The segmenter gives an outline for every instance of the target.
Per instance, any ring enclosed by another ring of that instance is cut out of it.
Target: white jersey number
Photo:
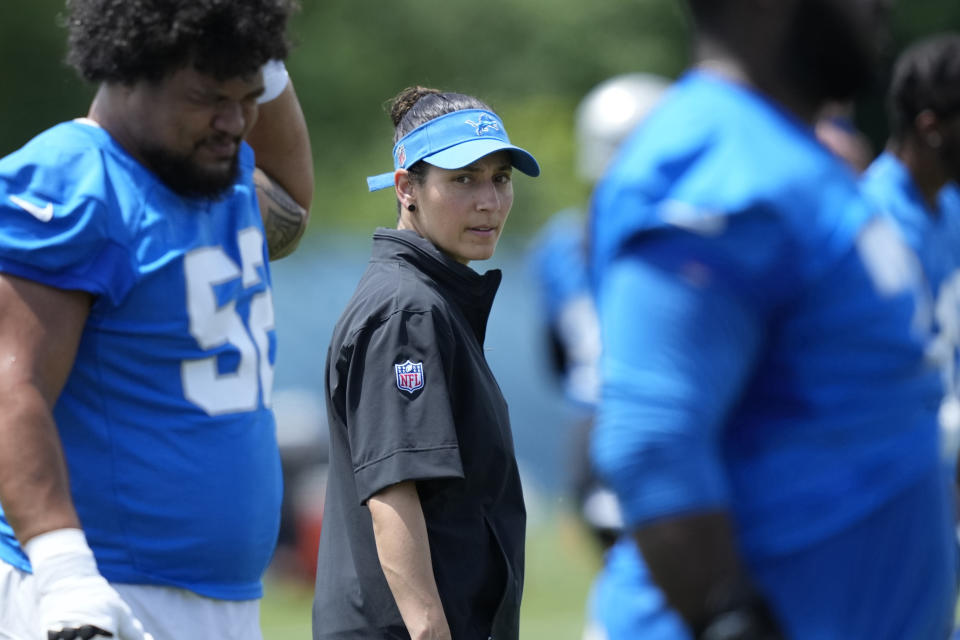
[[[182,365],[182,380],[185,397],[211,415],[251,411],[257,408],[261,390],[264,406],[270,406],[274,372],[268,353],[269,345],[268,332],[274,328],[274,314],[270,288],[253,295],[246,326],[236,309],[236,299],[218,306],[215,286],[240,278],[245,289],[261,282],[257,267],[263,265],[263,236],[260,230],[251,228],[239,232],[238,237],[242,265],[238,266],[220,247],[206,247],[190,251],[184,258],[188,312],[190,332],[202,349],[210,350],[228,343],[239,351],[239,365],[234,373],[219,374],[216,356],[195,360],[185,360]]]
[[[937,295],[935,311],[938,332],[930,351],[936,361],[941,364],[946,392],[939,415],[943,453],[948,460],[955,460],[960,446],[960,380],[958,374],[958,362],[960,350],[960,270],[956,270],[944,280]]]
[[[953,272],[941,285],[936,299],[935,312],[938,333],[935,342],[936,355],[945,363],[948,389],[956,391],[958,382],[956,374],[956,358],[957,350],[960,346],[960,270]]]
[[[929,340],[933,327],[933,302],[921,265],[915,254],[908,248],[894,224],[885,218],[876,218],[864,227],[857,239],[857,248],[864,266],[876,289],[882,296],[891,297],[912,291],[915,302],[915,309],[912,326],[915,335]]]

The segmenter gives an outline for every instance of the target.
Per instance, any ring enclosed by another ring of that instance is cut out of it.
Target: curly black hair
[[[298,7],[297,0],[66,0],[68,37],[67,62],[87,81],[131,84],[139,80],[156,81],[168,74],[191,63],[200,71],[224,79],[249,75],[271,59],[286,59],[290,46],[286,33],[287,19]]]

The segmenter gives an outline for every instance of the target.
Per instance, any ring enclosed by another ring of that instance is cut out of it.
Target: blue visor
[[[491,153],[506,150],[510,152],[512,165],[525,174],[536,178],[540,173],[540,166],[529,152],[511,144],[501,120],[491,111],[471,109],[452,112],[431,120],[418,127],[399,140],[393,148],[394,171],[367,177],[370,192],[394,186],[394,175],[397,170],[408,168],[421,160],[443,169],[456,169],[466,166]]]

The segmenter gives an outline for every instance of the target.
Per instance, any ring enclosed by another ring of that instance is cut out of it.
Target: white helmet
[[[592,89],[581,101],[576,110],[575,125],[578,149],[577,171],[587,181],[594,182],[602,176],[620,144],[657,103],[671,81],[663,77],[647,73],[629,73],[609,78]]]

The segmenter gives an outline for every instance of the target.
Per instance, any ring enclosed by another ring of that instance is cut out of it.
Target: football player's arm
[[[254,150],[257,168],[254,177],[271,260],[288,256],[294,251],[307,226],[314,187],[314,170],[310,144],[306,122],[292,83],[288,82],[279,96],[260,105],[257,122],[246,138]]]
[[[73,365],[91,303],[91,294],[51,288],[31,281],[0,274],[0,386],[0,499],[7,519],[30,559],[37,587],[39,620],[35,621],[42,637],[57,638],[111,636],[124,640],[150,640],[123,601],[98,572],[71,499],[67,469],[52,410]]]
[[[404,622],[412,639],[446,640],[451,638],[451,633],[443,610],[434,576],[424,516],[415,483],[408,481],[387,487],[370,498],[367,503],[371,514],[379,561]]]
[[[738,554],[732,522],[727,509],[728,498],[720,444],[723,425],[750,373],[762,338],[762,327],[748,304],[720,283],[724,277],[692,253],[683,234],[668,235],[615,262],[606,276],[599,300],[605,353],[603,363],[604,389],[592,450],[597,467],[618,494],[628,524],[657,585],[698,638],[777,638],[776,623],[755,590]],[[750,619],[755,635],[727,636],[719,628],[732,619]],[[705,241],[693,239],[694,247]]]
[[[63,291],[11,276],[0,275],[0,386],[0,455],[0,499],[6,516],[22,544],[41,533],[62,528],[79,528],[79,521],[70,497],[69,484],[58,433],[52,415],[52,408],[70,372],[90,306],[90,294]]]

